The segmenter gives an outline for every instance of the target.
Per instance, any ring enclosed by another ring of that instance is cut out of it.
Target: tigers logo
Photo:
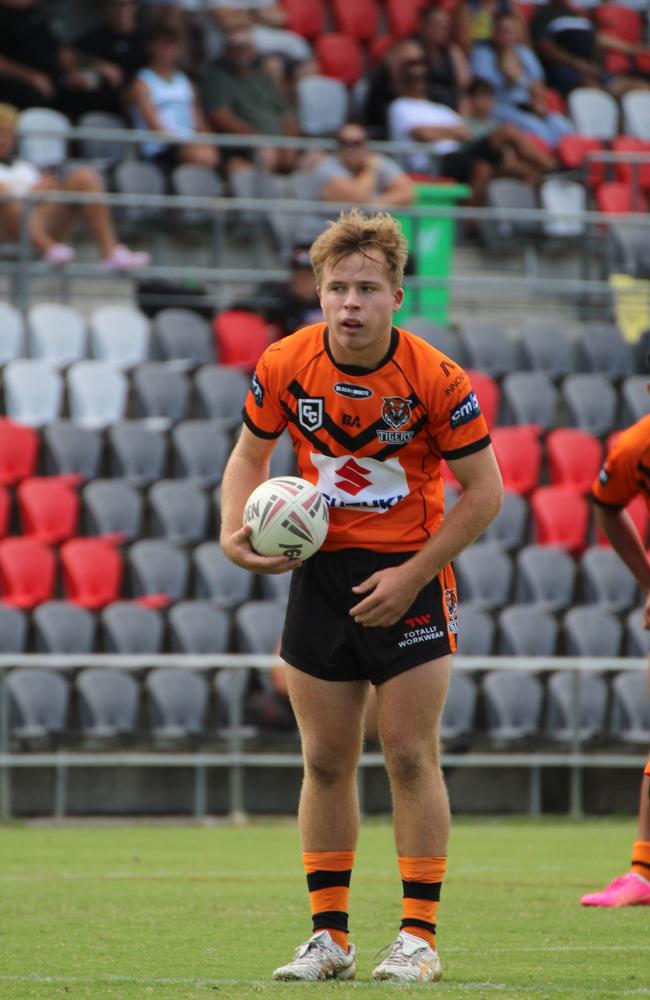
[[[383,397],[383,404],[381,414],[382,418],[386,424],[393,429],[397,430],[402,427],[409,421],[413,404],[410,400],[397,396]]]
[[[447,613],[447,624],[449,632],[456,634],[459,628],[457,593],[455,588],[449,588],[444,590],[444,597]]]

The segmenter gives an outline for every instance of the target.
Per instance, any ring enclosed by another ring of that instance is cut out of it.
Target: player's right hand
[[[252,572],[267,574],[279,574],[299,568],[302,564],[301,560],[289,559],[286,555],[272,556],[266,556],[256,553],[250,544],[250,537],[252,530],[250,525],[243,525],[240,529],[227,538],[222,538],[221,545],[224,554],[234,563]]]

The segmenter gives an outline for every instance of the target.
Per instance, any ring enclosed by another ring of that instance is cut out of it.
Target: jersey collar
[[[397,348],[399,340],[399,334],[397,328],[391,327],[391,337],[389,347],[387,352],[374,368],[368,368],[356,365],[345,365],[336,361],[331,351],[329,341],[329,333],[327,327],[324,328],[324,343],[327,354],[333,366],[343,373],[354,376],[362,376],[370,374],[382,368],[393,356]]]

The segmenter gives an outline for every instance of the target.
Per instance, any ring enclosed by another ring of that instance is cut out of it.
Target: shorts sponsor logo
[[[437,640],[445,637],[445,633],[436,625],[431,625],[431,614],[427,613],[421,615],[415,615],[404,620],[404,624],[408,627],[409,631],[404,632],[402,638],[398,643],[398,647],[402,648],[424,642]]]
[[[459,630],[458,605],[457,593],[455,588],[446,588],[443,593],[443,597],[447,613],[447,625],[449,632],[457,634]]]
[[[404,470],[397,459],[391,458],[384,461],[348,455],[336,457],[323,455],[317,452],[310,452],[310,461],[318,473],[317,488],[323,495],[330,508],[359,508],[383,514],[402,500],[410,492]]]
[[[373,391],[369,388],[365,386],[342,382],[337,382],[333,387],[335,392],[340,395],[345,397],[357,399],[365,399],[369,398],[373,395]]]
[[[411,411],[413,403],[409,400],[398,396],[392,396],[390,397],[382,397],[383,401],[381,416],[385,423],[394,430],[398,430],[408,422],[411,416]]]
[[[451,396],[454,392],[463,382],[463,375],[457,375],[447,386],[444,391],[447,397]]]
[[[254,398],[255,403],[258,407],[262,407],[265,393],[264,388],[256,373],[253,373],[250,383],[250,388]]]
[[[450,426],[452,430],[468,423],[477,418],[481,412],[478,400],[474,391],[472,391],[455,407],[450,412]]]
[[[321,397],[301,399],[298,402],[298,420],[300,425],[307,430],[312,432],[317,430],[322,426],[324,413],[323,398]]]

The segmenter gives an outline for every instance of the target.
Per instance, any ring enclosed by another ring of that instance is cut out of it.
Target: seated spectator
[[[513,12],[512,4],[506,0],[467,0],[456,6],[453,16],[452,34],[457,43],[462,47],[465,52],[470,53],[477,44],[489,41],[493,35],[495,18],[500,14]]]
[[[291,334],[303,326],[322,321],[322,313],[309,253],[309,245],[297,245],[293,250],[290,264],[291,272],[288,284],[280,285],[276,282],[267,282],[257,287],[251,299],[235,303],[232,307],[254,311],[262,315],[268,322],[276,325],[284,336]]]
[[[207,70],[204,84],[203,97],[210,123],[214,131],[244,135],[297,136],[299,132],[296,117],[271,76],[257,64],[251,32],[245,28],[226,32],[224,53],[221,59]],[[292,171],[296,164],[297,154],[295,150],[281,149],[267,146],[257,150],[257,158],[254,150],[245,148],[240,149],[226,148],[225,155],[229,172],[250,168],[255,160],[268,171],[284,173]]]
[[[137,0],[105,0],[105,19],[103,24],[79,37],[75,43],[75,47],[101,79],[103,84],[103,110],[119,114],[124,112],[124,90],[138,70],[145,65],[147,60],[145,39],[137,24]]]
[[[538,9],[531,23],[531,35],[545,70],[547,83],[553,88],[565,95],[574,88],[583,86],[602,87],[616,97],[620,97],[630,89],[650,89],[650,82],[639,77],[620,75],[613,76],[604,72],[601,55],[601,47],[605,46],[628,55],[636,55],[649,51],[647,47],[634,46],[614,36],[597,31],[586,11],[576,11],[569,0],[551,0]]]
[[[264,67],[282,88],[287,87],[297,73],[318,72],[312,60],[312,49],[304,37],[286,28],[288,18],[284,7],[273,0],[208,0],[212,35],[210,46],[212,59],[223,54],[226,34],[247,27],[250,31],[253,46]]]
[[[424,15],[422,26],[422,41],[429,70],[428,85],[428,96],[431,101],[447,105],[458,110],[462,110],[462,101],[464,94],[472,79],[472,73],[467,59],[462,49],[451,41],[451,21],[449,13],[442,8],[432,7]]]
[[[208,125],[195,89],[188,76],[178,68],[181,56],[181,39],[177,32],[163,23],[152,29],[147,40],[148,63],[146,67],[138,71],[130,91],[133,121],[137,128],[165,132],[178,138],[189,138],[194,132],[208,132]],[[181,143],[167,144],[162,141],[153,141],[142,144],[143,155],[170,165],[189,163],[216,168],[220,155],[216,146],[200,143]]]
[[[370,74],[363,115],[363,119],[372,138],[383,139],[388,136],[387,113],[389,105],[398,95],[402,68],[406,63],[425,58],[424,49],[419,41],[407,38],[396,41],[392,44],[375,70]]]
[[[75,216],[81,215],[100,251],[103,269],[110,271],[131,271],[147,266],[150,260],[149,253],[135,252],[118,243],[108,206],[100,203],[86,203],[82,205],[44,203],[35,206],[29,214],[29,232],[32,244],[48,264],[57,265],[69,263],[75,256],[75,249],[62,241]],[[32,164],[16,157],[16,123],[18,114],[15,108],[2,104],[0,108],[0,193],[12,196],[12,200],[0,202],[0,240],[19,241],[22,212],[21,201],[27,194],[39,191],[94,192],[100,193],[104,191],[102,180],[94,169],[80,166],[71,170],[60,182],[53,174],[43,174]]]

